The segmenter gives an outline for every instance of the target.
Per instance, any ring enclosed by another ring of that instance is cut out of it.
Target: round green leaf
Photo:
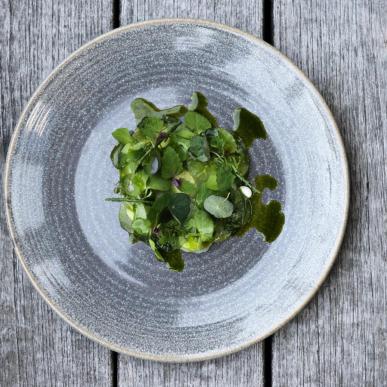
[[[225,218],[230,217],[233,211],[233,205],[230,201],[223,197],[215,195],[210,195],[212,196],[207,197],[205,201],[204,202],[204,207],[206,211],[212,215],[217,218]]]

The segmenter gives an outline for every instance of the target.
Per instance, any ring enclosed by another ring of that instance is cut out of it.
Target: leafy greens
[[[243,108],[236,109],[234,113],[234,131],[221,127],[213,114],[209,111],[206,97],[199,92],[194,92],[188,107],[180,105],[165,109],[160,109],[150,102],[142,98],[135,99],[130,105],[136,120],[136,127],[133,132],[126,128],[117,128],[112,134],[117,143],[110,154],[113,165],[119,172],[119,181],[114,191],[118,196],[106,200],[120,202],[119,219],[121,227],[128,232],[131,242],[141,241],[149,245],[157,260],[166,263],[169,268],[175,271],[181,271],[185,268],[181,252],[206,252],[214,242],[222,241],[233,235],[239,235],[253,227],[262,233],[268,243],[274,241],[281,231],[284,221],[281,204],[273,200],[265,204],[262,200],[262,193],[265,188],[276,189],[276,180],[268,175],[258,176],[252,184],[248,177],[250,160],[247,150],[255,139],[267,137],[262,121],[254,114]]]

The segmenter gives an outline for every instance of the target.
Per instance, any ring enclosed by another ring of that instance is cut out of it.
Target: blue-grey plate
[[[342,142],[334,120],[322,98],[302,73],[276,50],[257,38],[226,26],[200,20],[159,20],[127,26],[101,36],[75,52],[52,73],[33,96],[20,119],[10,145],[6,169],[5,187],[8,222],[20,261],[36,288],[53,309],[71,325],[87,336],[117,351],[139,357],[164,361],[190,361],[212,358],[240,350],[268,336],[299,312],[320,286],[332,265],[342,239],[348,210],[348,171]],[[172,272],[155,260],[149,248],[141,243],[129,245],[127,235],[118,224],[116,203],[105,202],[105,198],[111,195],[118,176],[108,157],[114,142],[110,132],[118,127],[135,125],[128,105],[135,97],[142,96],[162,107],[188,102],[192,92],[198,90],[207,95],[210,108],[225,127],[231,127],[233,109],[242,106],[258,114],[266,126],[270,139],[256,141],[251,151],[253,162],[252,173],[270,173],[279,180],[279,190],[265,194],[265,200],[278,199],[283,203],[286,222],[281,236],[269,246],[256,231],[214,246],[202,255],[185,254],[186,268],[182,273]]]

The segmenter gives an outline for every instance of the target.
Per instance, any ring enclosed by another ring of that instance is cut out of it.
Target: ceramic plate
[[[164,361],[189,361],[212,358],[240,350],[268,336],[299,312],[320,286],[332,265],[343,235],[348,205],[348,175],[344,150],[336,124],[321,97],[301,72],[276,50],[259,39],[226,26],[198,20],[159,20],[127,26],[103,35],[75,52],[53,72],[33,96],[20,119],[9,149],[5,183],[8,222],[20,261],[36,288],[56,312],[80,332],[114,350],[139,357]],[[251,151],[254,173],[269,173],[279,180],[279,189],[266,195],[266,201],[274,197],[283,203],[286,220],[283,232],[273,244],[267,245],[256,231],[217,245],[202,255],[185,254],[186,268],[182,273],[172,272],[155,260],[149,248],[141,243],[130,245],[126,233],[118,225],[116,204],[103,200],[111,195],[117,179],[117,172],[110,163],[109,154],[114,142],[110,132],[118,127],[133,127],[134,121],[129,106],[134,97],[143,96],[162,108],[189,102],[190,93],[197,90],[208,96],[210,108],[225,126],[232,127],[232,111],[240,105],[258,114],[265,124],[271,139],[256,141]]]

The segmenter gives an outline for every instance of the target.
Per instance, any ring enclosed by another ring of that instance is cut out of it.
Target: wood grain
[[[238,387],[263,385],[263,357],[262,344],[258,344],[240,353],[216,360],[197,363],[181,364],[168,364],[139,360],[125,356],[119,355],[118,360],[118,386],[150,387],[157,386],[188,386],[192,387],[201,386]],[[240,28],[258,36],[262,36],[262,2],[251,0],[234,1],[230,0],[224,1],[155,0],[137,1],[122,0],[121,5],[121,25],[150,19],[175,17],[194,18],[202,18],[216,21]]]
[[[342,249],[335,266],[328,280],[308,307],[293,321],[275,335],[273,343],[273,386],[387,386],[387,175],[387,75],[387,10],[385,0],[365,1],[330,1],[274,0],[274,44],[291,58],[313,81],[326,99],[333,112],[342,133],[348,155],[351,179],[351,201],[348,226]]]
[[[0,386],[106,386],[111,384],[111,376],[110,352],[77,333],[52,312],[34,289],[22,271],[14,254],[11,241],[5,224],[4,209],[1,204],[0,216]],[[105,0],[35,1],[31,0],[13,1],[0,0],[0,22],[2,29],[0,36],[1,99],[0,148],[0,173],[2,178],[4,161],[12,130],[27,100],[39,84],[60,61],[86,41],[110,29],[111,25],[111,1]],[[3,203],[3,193],[1,189],[0,200]]]

